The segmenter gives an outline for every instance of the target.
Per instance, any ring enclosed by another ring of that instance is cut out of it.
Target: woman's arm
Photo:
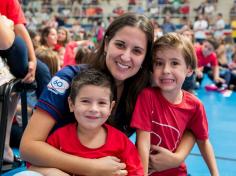
[[[103,175],[111,176],[122,171],[125,174],[120,174],[120,176],[126,175],[125,168],[125,164],[121,163],[119,159],[111,156],[106,157],[98,159],[90,159],[82,158],[65,153],[56,149],[45,142],[51,130],[55,124],[55,120],[46,112],[39,109],[36,109],[29,121],[29,122],[25,130],[21,141],[20,150],[22,158],[36,166],[56,168],[62,170],[66,172],[71,173],[82,175],[94,175],[98,176]]]
[[[189,131],[185,131],[181,141],[175,153],[173,153],[170,151],[162,147],[156,146],[151,146],[151,149],[157,152],[155,153],[157,154],[152,154],[151,153],[149,163],[150,161],[149,167],[152,169],[150,170],[159,171],[163,171],[169,169],[178,167],[186,158],[189,154],[193,147],[195,143],[195,139],[194,135],[190,132]]]

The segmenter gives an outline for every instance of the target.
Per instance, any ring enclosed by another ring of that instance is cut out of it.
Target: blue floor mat
[[[235,109],[236,103],[236,92],[234,92],[229,96],[225,96],[221,93],[216,91],[206,91],[203,86],[197,91],[197,95],[201,100],[205,107],[208,119],[209,127],[209,132],[210,140],[213,146],[215,153],[219,170],[221,176],[236,176],[236,142],[234,141],[236,134],[236,107]],[[191,153],[187,158],[186,162],[188,169],[189,173],[193,176],[211,176],[197,146],[195,145]],[[211,83],[207,78],[205,84]]]

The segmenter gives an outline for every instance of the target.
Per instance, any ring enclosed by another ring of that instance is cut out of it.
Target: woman
[[[51,27],[46,27],[42,30],[41,35],[40,41],[41,45],[42,45],[46,47],[50,48],[54,50],[57,50],[57,30],[55,28]]]
[[[60,46],[65,47],[66,45],[70,40],[70,34],[68,30],[64,27],[59,27],[57,31],[57,35],[58,33],[57,38],[57,42]]]
[[[121,16],[112,22],[106,31],[102,43],[95,56],[90,63],[91,66],[104,72],[113,77],[117,87],[116,96],[117,94],[116,106],[113,111],[109,123],[122,131],[129,136],[135,131],[130,128],[130,122],[137,95],[143,88],[149,85],[151,60],[153,40],[154,36],[153,27],[150,21],[145,16],[129,13]],[[70,117],[73,121],[73,117],[69,112],[68,105],[66,102],[68,95],[69,87],[71,79],[82,69],[87,69],[81,66],[72,66],[66,67],[57,73],[43,93],[36,107],[37,107],[25,131],[20,148],[23,159],[28,161],[35,165],[42,166],[52,167],[61,169],[67,172],[82,175],[104,175],[108,176],[117,175],[121,176],[126,175],[125,165],[117,158],[111,156],[97,159],[88,159],[72,156],[64,153],[50,146],[45,142],[50,132],[55,125],[60,125],[64,121],[68,121],[68,118],[64,119],[60,117]],[[181,143],[181,152],[174,154],[166,150],[158,148],[158,154],[159,158],[154,157],[153,162],[154,169],[163,169],[175,167],[182,162],[187,155],[194,143],[191,137],[187,142],[192,143],[186,146],[186,141]],[[158,167],[156,163],[161,163]],[[170,164],[168,160],[172,162]]]

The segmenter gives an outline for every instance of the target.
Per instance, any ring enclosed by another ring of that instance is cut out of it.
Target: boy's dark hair
[[[213,38],[208,38],[203,41],[205,41],[209,42],[213,47],[215,51],[219,46],[219,42],[218,42]]]
[[[70,97],[73,103],[75,103],[76,96],[77,96],[80,90],[83,86],[89,85],[100,86],[105,88],[109,88],[111,92],[110,97],[110,101],[112,101],[114,97],[114,93],[115,85],[113,81],[113,79],[105,74],[93,68],[89,68],[89,69],[84,70],[79,73],[74,77],[72,81],[70,93],[69,97]]]

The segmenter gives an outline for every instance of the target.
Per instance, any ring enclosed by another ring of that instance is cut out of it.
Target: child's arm
[[[195,143],[195,139],[194,135],[190,132],[189,131],[185,131],[180,143],[175,153],[173,153],[170,151],[162,147],[158,146],[152,146],[152,149],[157,152],[154,152],[157,154],[151,154],[150,157],[150,161],[149,168],[150,166],[153,171],[163,171],[169,169],[178,167],[185,159],[188,155],[192,149]]]
[[[214,153],[213,148],[209,140],[209,139],[205,140],[197,140],[197,143],[201,153],[210,171],[212,176],[219,176],[219,174],[216,161]]]
[[[147,176],[148,174],[149,155],[150,151],[150,132],[144,131],[138,129],[137,132],[137,137],[136,142],[137,148],[141,157],[142,162],[144,170],[144,175]]]
[[[184,163],[184,161],[191,151],[196,141],[195,137],[192,132],[191,132],[187,130],[185,130],[182,138],[180,143],[175,152],[176,158],[177,158],[179,163],[178,162],[178,167],[183,161]]]
[[[213,71],[213,77],[215,82],[218,83],[223,83],[226,81],[224,79],[219,76],[219,66],[214,66],[212,67]]]

